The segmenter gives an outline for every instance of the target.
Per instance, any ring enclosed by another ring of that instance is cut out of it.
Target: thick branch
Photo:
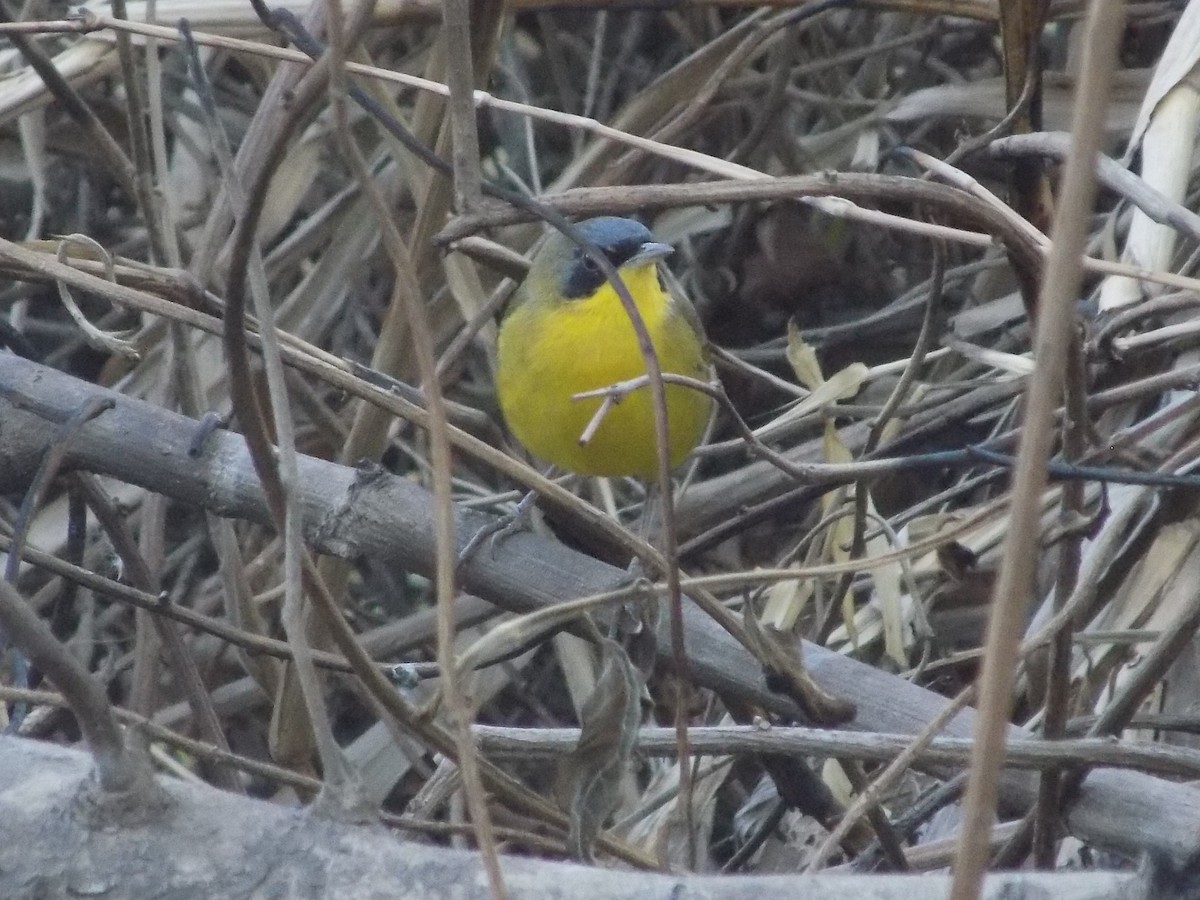
[[[83,427],[68,454],[68,464],[124,480],[229,517],[269,523],[269,514],[243,441],[235,433],[213,433],[198,459],[188,455],[198,422],[12,356],[0,356],[0,395],[38,415],[0,406],[0,489],[13,489],[8,472],[28,470],[20,455],[52,436],[55,426],[95,393],[111,397],[116,406]],[[435,559],[431,495],[413,483],[377,470],[356,470],[313,458],[300,457],[300,497],[306,538],[322,552],[346,558],[365,556],[429,575]],[[1067,824],[1081,839],[1133,858],[1145,850],[1179,870],[1190,866],[1200,845],[1200,790],[1135,772],[1098,769],[1089,776],[1067,816]],[[626,583],[626,573],[531,532],[509,537],[499,554],[478,554],[462,568],[462,587],[508,610],[528,611],[567,599],[601,593]],[[808,669],[825,688],[857,704],[859,715],[851,727],[871,731],[914,734],[947,702],[943,698],[892,675],[806,642],[802,647]],[[689,602],[684,617],[692,674],[698,682],[737,701],[795,718],[799,713],[787,698],[771,693],[751,656]],[[1001,794],[1009,804],[1029,805],[1036,796],[1036,782],[1026,773],[1011,772],[1001,780]],[[458,549],[491,518],[475,511],[456,511]],[[974,715],[968,710],[951,721],[946,736],[970,737]],[[669,665],[669,640],[664,631],[658,642],[661,661]],[[1014,727],[1013,738],[1030,736]]]
[[[83,752],[0,735],[0,897],[29,896],[34,884],[40,896],[73,896],[80,892],[132,899],[158,897],[328,896],[366,898],[403,897],[421,900],[449,897],[485,900],[489,892],[478,853],[406,842],[380,829],[349,826],[286,807],[242,798],[207,786],[162,780],[174,803],[172,816],[147,829],[91,828],[79,814],[75,798],[88,777],[91,762]],[[581,895],[596,900],[646,900],[674,895],[727,900],[752,894],[765,900],[802,896],[809,900],[906,900],[914,896],[942,896],[948,879],[941,876],[812,876],[798,882],[795,876],[738,877],[662,875],[601,869],[515,857],[503,858],[504,877],[514,894],[528,900]],[[1111,900],[1136,895],[1137,874],[1100,872],[1084,874],[1006,873],[988,877],[983,897],[1010,900],[1052,896],[1059,900]]]

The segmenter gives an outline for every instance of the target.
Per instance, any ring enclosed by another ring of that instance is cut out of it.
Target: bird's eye
[[[582,259],[582,263],[586,270],[593,273],[599,269],[599,265],[595,259],[589,256],[584,256]]]

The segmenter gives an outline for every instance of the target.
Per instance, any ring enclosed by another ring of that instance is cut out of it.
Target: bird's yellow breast
[[[609,410],[587,444],[579,442],[603,400],[599,398],[573,401],[571,396],[644,375],[646,368],[633,327],[613,287],[606,282],[590,297],[569,300],[552,296],[547,285],[526,283],[523,295],[505,320],[499,335],[497,381],[498,396],[508,425],[519,441],[533,454],[565,470],[587,475],[653,477],[657,469],[653,408],[649,386],[635,390]],[[662,371],[708,380],[708,367],[701,336],[675,300],[662,288],[654,263],[620,270],[655,347]],[[688,387],[666,384],[670,466],[678,466],[700,439],[711,412],[710,398]]]

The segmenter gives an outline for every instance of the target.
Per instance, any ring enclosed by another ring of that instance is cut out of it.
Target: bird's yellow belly
[[[649,385],[636,389],[610,408],[586,444],[580,441],[604,399],[571,400],[572,395],[602,388],[646,374],[634,330],[614,293],[609,298],[597,297],[573,306],[549,308],[532,306],[516,311],[500,335],[498,393],[506,419],[516,438],[535,455],[563,469],[586,475],[652,477],[658,471],[653,409]],[[699,337],[688,321],[666,301],[642,312],[663,372],[707,380],[708,368]],[[711,400],[704,394],[682,386],[667,384],[665,388],[668,416],[667,442],[671,467],[678,466],[700,439],[711,412]]]

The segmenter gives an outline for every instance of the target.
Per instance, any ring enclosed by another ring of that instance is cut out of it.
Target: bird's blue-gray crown
[[[575,225],[581,235],[599,248],[616,268],[633,263],[645,262],[661,258],[673,251],[670,245],[656,242],[648,228],[636,220],[622,217],[604,216],[586,220]],[[549,257],[559,270],[560,286],[563,296],[569,299],[577,299],[590,296],[605,282],[605,275],[594,261],[562,234],[556,232],[547,239],[555,246],[545,248],[551,252]]]

